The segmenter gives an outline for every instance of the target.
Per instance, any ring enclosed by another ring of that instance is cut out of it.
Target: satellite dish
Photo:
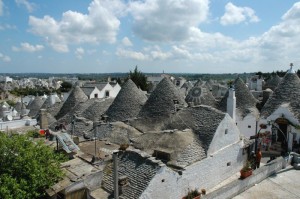
[[[11,115],[7,115],[6,118],[7,121],[12,121],[12,119],[13,119]]]

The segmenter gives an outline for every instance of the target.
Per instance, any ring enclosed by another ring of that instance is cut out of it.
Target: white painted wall
[[[111,97],[115,98],[118,94],[121,89],[121,86],[117,83],[113,88],[113,90],[111,92]]]
[[[107,83],[104,88],[100,91],[99,96],[99,98],[105,98],[106,97],[105,92],[108,91],[109,91],[109,97],[111,97],[111,93],[113,89],[113,87],[108,83]]]
[[[270,116],[266,118],[262,118],[259,122],[259,125],[263,123],[264,124],[268,124],[268,121],[274,122],[277,119],[283,117],[285,118],[294,125],[299,126],[300,124],[298,120],[294,115],[289,109],[289,105],[288,103],[282,105],[273,112]],[[288,134],[287,132],[288,146],[289,150],[293,149],[292,148],[293,139],[296,138],[295,139],[299,144],[300,142],[300,129],[298,129],[291,125],[288,125]],[[272,125],[268,126],[266,130],[271,132],[271,126]],[[294,136],[295,133],[295,137]]]
[[[208,157],[185,168],[185,169],[181,175],[167,167],[162,167],[158,173],[151,181],[148,187],[141,196],[140,198],[145,199],[160,198],[169,199],[180,198],[186,195],[188,191],[195,188],[199,190],[203,188],[207,190],[214,187],[219,183],[236,173],[239,172],[243,165],[246,157],[243,153],[243,141],[238,138],[240,134],[237,128],[231,119],[227,114],[226,116],[218,128],[212,143],[208,151]],[[225,135],[225,129],[228,129],[228,133]],[[230,162],[230,166],[226,165]]]
[[[256,118],[253,114],[249,114],[245,117],[243,118],[238,114],[237,113],[236,120],[237,126],[239,130],[245,137],[250,138],[250,136],[251,136],[255,135],[256,125]]]
[[[23,119],[21,120],[17,120],[2,122],[0,122],[0,129],[2,130],[6,130],[6,128],[11,129],[23,127],[27,124],[30,124],[30,126],[33,126],[37,124],[37,120],[35,119]]]
[[[98,94],[98,98],[100,98],[100,94],[101,96],[102,94],[98,88],[96,86],[92,92],[91,93],[89,97],[88,95],[89,99],[91,99],[95,98],[95,94]]]

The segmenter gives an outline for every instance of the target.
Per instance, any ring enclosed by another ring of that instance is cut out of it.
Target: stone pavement
[[[300,170],[296,170],[291,166],[289,166],[285,169],[281,170],[275,174],[269,177],[258,184],[254,186],[237,196],[232,199],[300,199]]]

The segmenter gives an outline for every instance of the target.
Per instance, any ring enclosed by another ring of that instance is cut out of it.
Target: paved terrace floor
[[[232,199],[300,199],[300,170],[296,170],[291,166],[289,166],[285,169],[281,170],[275,174],[271,176],[259,183],[237,196]]]

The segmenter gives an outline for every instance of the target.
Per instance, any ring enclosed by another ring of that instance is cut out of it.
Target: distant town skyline
[[[61,1],[56,0],[0,0],[0,73],[22,73],[26,72],[43,73],[102,73],[127,72],[137,65],[142,72],[153,73],[218,73],[269,72],[280,70],[288,70],[290,62],[294,63],[294,70],[300,69],[300,60],[298,46],[300,46],[300,1],[247,0],[188,0],[184,1],[174,0],[68,0]]]

